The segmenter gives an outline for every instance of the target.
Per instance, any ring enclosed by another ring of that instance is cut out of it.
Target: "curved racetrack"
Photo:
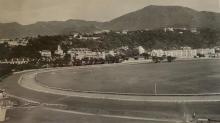
[[[131,65],[127,64],[121,65],[113,65],[101,66],[85,67],[72,69],[68,69],[56,71],[50,71],[39,73],[36,77],[37,82],[50,87],[60,88],[68,90],[81,91],[88,91],[109,92],[124,93],[147,94],[155,94],[155,89],[158,94],[193,94],[220,93],[220,60],[193,60],[191,61],[179,61],[171,63],[151,64],[135,64]]]
[[[188,115],[191,116],[195,111],[198,118],[210,118],[219,119],[220,109],[219,110],[220,102],[220,67],[219,69],[220,61],[216,60],[197,60],[195,61],[179,61],[172,63],[150,64],[126,64],[104,65],[90,66],[50,69],[45,69],[26,71],[14,74],[4,79],[0,86],[6,89],[10,96],[29,101],[30,102],[38,102],[40,105],[24,114],[23,111],[18,111],[16,115],[9,112],[9,116],[12,117],[22,115],[16,119],[16,123],[17,123],[17,119],[23,119],[20,123],[27,123],[27,114],[31,114],[29,119],[33,120],[33,115],[36,122],[55,121],[59,122],[65,119],[68,123],[74,121],[67,119],[76,116],[82,117],[83,119],[92,116],[98,116],[106,119],[108,118],[116,121],[120,123],[134,120],[138,123],[142,122],[159,123],[164,122],[171,123],[182,122],[186,120]],[[166,94],[154,96],[154,86],[157,82],[157,94]],[[119,95],[116,93],[134,93],[138,95]],[[58,115],[69,116],[64,118],[59,117],[55,120],[53,115]],[[100,91],[105,93],[88,93],[84,91]],[[66,108],[60,110],[60,105],[66,106]],[[117,92],[114,94],[106,94],[106,92]],[[43,116],[49,116],[42,119]],[[145,95],[139,95],[137,94],[147,94]],[[100,120],[100,122],[104,122],[104,120]],[[65,91],[67,90],[74,90],[72,91]],[[54,106],[58,104],[58,107]],[[96,117],[95,119],[101,119]],[[93,121],[88,120],[92,123]],[[43,110],[38,110],[39,108]]]

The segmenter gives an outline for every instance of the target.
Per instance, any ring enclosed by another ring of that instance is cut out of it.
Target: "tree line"
[[[218,30],[214,30],[209,28],[199,29],[198,33],[193,33],[187,30],[179,30],[171,32],[166,32],[162,29],[146,31],[147,30],[132,31],[125,34],[113,32],[100,34],[93,34],[101,38],[97,40],[82,40],[77,38],[69,39],[67,35],[43,36],[39,36],[35,38],[31,38],[26,46],[21,46],[11,47],[6,43],[0,45],[0,59],[9,58],[19,57],[40,58],[39,50],[49,50],[53,52],[57,49],[57,45],[61,45],[62,48],[66,53],[69,48],[88,48],[92,50],[110,50],[115,49],[122,46],[127,46],[131,49],[137,46],[143,46],[147,50],[158,49],[162,49],[166,50],[171,49],[177,49],[183,46],[188,46],[194,48],[206,48],[213,47],[219,45],[220,33]]]

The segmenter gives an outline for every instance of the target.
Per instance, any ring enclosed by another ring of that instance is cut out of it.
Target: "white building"
[[[43,50],[41,51],[40,52],[40,53],[42,57],[51,58],[51,55],[52,57],[51,51],[47,50]]]
[[[87,37],[81,36],[77,39],[84,40],[96,40],[100,39],[100,37],[96,37],[92,36],[93,37]]]
[[[122,34],[128,34],[128,30],[124,30],[123,29]]]
[[[161,57],[166,54],[165,53],[162,49],[157,49],[159,50],[152,50],[150,54],[152,55],[150,56],[154,56]]]
[[[164,32],[173,32],[174,30],[174,28],[170,27],[165,27],[164,30]]]
[[[23,38],[19,39],[15,38],[17,39],[0,39],[0,44],[4,43],[8,43],[8,45],[12,47],[19,46],[19,45],[22,46],[26,46],[28,44],[28,40]]]
[[[111,50],[107,53],[110,55],[115,56],[117,54],[112,50]]]
[[[197,31],[198,33],[197,28],[192,28],[189,30],[193,33],[197,33]]]
[[[145,53],[145,49],[141,46],[138,46],[137,49],[140,56],[142,54]]]
[[[94,34],[97,34],[108,33],[111,31],[109,30],[102,30],[100,31],[95,31]]]
[[[72,60],[72,58],[81,59],[85,57],[86,52],[89,52],[89,49],[87,48],[73,48],[69,50],[68,49],[67,53],[70,54],[71,58]]]
[[[13,47],[14,46],[19,46],[19,45],[18,41],[16,41],[12,40],[14,41],[9,41],[6,43],[10,44],[8,45]]]
[[[64,53],[59,44],[58,47],[56,51],[55,50],[55,54],[60,56],[64,56]]]
[[[29,60],[28,58],[14,58],[7,60],[8,59],[0,60],[0,64],[26,64],[30,61]]]
[[[182,50],[171,50],[165,51],[165,55],[168,56],[173,56],[179,58],[192,58],[198,55],[199,54],[206,55],[204,56],[208,57],[214,54],[215,54],[215,49],[208,49],[210,48],[202,49],[193,49],[185,47],[186,48],[182,48]]]
[[[0,42],[1,44],[4,43],[11,41],[10,39],[0,39]]]
[[[105,59],[106,57],[106,56],[105,52],[98,52],[97,56],[98,58]]]
[[[206,56],[211,56],[209,55],[215,54],[215,49],[213,48],[208,48],[204,49],[197,49],[197,54],[202,54]]]
[[[84,58],[103,58],[104,60],[105,56],[105,53],[103,52],[94,52],[87,48],[73,48],[69,50],[68,51],[67,53],[71,55],[71,58],[75,58],[80,60]]]
[[[192,58],[197,55],[197,50],[193,49],[186,49],[188,50],[184,49],[186,50],[171,50],[165,51],[165,55],[167,56],[171,56],[179,58]]]

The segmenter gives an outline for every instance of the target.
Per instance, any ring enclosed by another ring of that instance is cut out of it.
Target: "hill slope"
[[[184,27],[188,28],[193,27],[205,28],[206,27],[214,29],[220,29],[220,14],[212,12],[206,12],[204,11],[200,12],[189,8],[177,6],[148,6],[140,10],[133,12],[127,14],[107,22],[102,23],[102,22],[89,21],[79,20],[55,21],[43,22],[38,22],[34,24],[26,25],[21,25],[17,23],[12,23],[0,24],[0,38],[11,38],[29,36],[46,35],[67,34],[71,32],[91,32],[104,29],[115,30],[131,30],[152,29],[164,27]]]
[[[114,30],[134,30],[147,29],[145,28],[152,29],[169,26],[178,27],[201,27],[220,28],[220,22],[219,24],[220,18],[220,14],[212,12],[200,12],[189,8],[176,6],[149,6],[137,11],[124,15],[109,22],[105,23],[105,28],[111,29]]]
[[[56,21],[42,22],[38,22],[34,24],[26,25],[21,25],[17,23],[12,23],[0,24],[0,38],[11,38],[29,36],[45,35],[49,35],[66,34],[72,32],[92,32],[96,30],[99,30],[97,26],[101,24],[98,22],[89,21],[77,20],[68,20],[66,21]]]

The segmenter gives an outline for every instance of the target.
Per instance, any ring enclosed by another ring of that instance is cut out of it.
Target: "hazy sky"
[[[59,20],[78,19],[98,21],[108,21],[112,19],[122,15],[142,8],[149,5],[176,5],[189,7],[198,10],[212,11],[216,12],[220,12],[220,0],[0,0],[0,22],[17,22],[23,24],[27,24],[34,23],[37,21],[49,21],[54,20],[61,21]]]

